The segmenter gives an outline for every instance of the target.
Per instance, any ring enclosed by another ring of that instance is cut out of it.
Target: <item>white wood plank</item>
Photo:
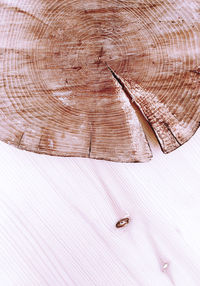
[[[199,228],[200,210],[200,185],[199,181],[200,173],[200,152],[199,147],[200,131],[192,139],[179,149],[168,155],[163,155],[157,146],[153,145],[154,158],[150,163],[140,164],[126,164],[75,158],[61,158],[35,154],[20,150],[0,142],[1,157],[0,162],[0,285],[9,286],[56,286],[77,285],[82,286],[99,285],[132,286],[136,285],[155,286],[198,286],[200,279],[200,232]],[[124,228],[117,229],[115,225],[117,221],[127,215],[130,217],[130,223]]]

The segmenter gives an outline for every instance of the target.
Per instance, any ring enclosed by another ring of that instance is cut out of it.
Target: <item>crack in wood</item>
[[[133,100],[133,99],[129,91],[122,80],[118,77],[116,73],[107,65],[108,68],[113,76],[120,85],[122,88],[122,89],[125,93],[129,100],[131,104],[132,106],[132,104],[136,104]]]
[[[134,100],[130,92],[123,81],[120,78],[110,67],[106,64],[111,73],[115,79],[120,85],[125,94],[129,100],[130,103],[135,112],[140,123],[143,129],[144,134],[148,145],[151,152],[152,152],[151,147],[147,138],[147,133],[151,139],[155,144],[159,144],[160,146],[160,143],[153,128],[150,123],[147,119],[143,113],[140,108]]]
[[[26,132],[22,132],[22,133],[19,139],[18,144],[18,149],[20,147],[22,139],[25,133]]]
[[[93,127],[93,122],[91,122],[90,125],[90,137],[89,141],[90,139],[89,143],[88,156],[88,157],[89,159],[91,155],[92,145],[92,141]]]
[[[166,122],[163,122],[163,123],[168,130],[171,134],[177,143],[181,146],[182,145],[177,138],[173,133],[169,126]]]
[[[91,152],[92,138],[92,133],[91,131],[90,136],[89,149],[88,154],[89,159],[90,158]]]
[[[115,72],[107,65],[108,68],[117,82],[119,83],[122,88],[122,89],[129,100],[131,104],[131,105],[136,113],[137,116],[140,123],[143,128],[144,133],[147,140],[147,138],[146,134],[147,135],[145,131],[146,130],[150,131],[151,135],[151,138],[154,138],[154,141],[160,145],[161,149],[163,149],[161,144],[151,124],[145,116],[138,105],[134,100],[130,92],[126,86],[125,85],[125,84]],[[172,136],[178,144],[179,146],[183,146],[182,145],[172,131],[169,126],[166,122],[163,122],[163,123]],[[148,139],[147,141],[150,147],[149,141]],[[197,74],[197,70],[192,72],[196,72]],[[200,71],[199,72],[200,74]],[[150,149],[151,151],[151,148]]]
[[[102,46],[99,54],[99,59],[101,59],[104,53],[104,50]]]
[[[159,69],[160,59],[156,56],[157,43],[146,44],[146,38],[139,32],[145,30],[134,11],[145,11],[156,6],[155,2],[148,5],[126,4],[121,5],[107,3],[102,9],[101,1],[95,1],[76,7],[65,2],[52,6],[41,0],[34,9],[34,1],[30,1],[30,5],[17,4],[12,1],[0,1],[1,16],[6,19],[5,25],[1,25],[1,33],[4,41],[0,51],[2,63],[2,90],[1,107],[3,111],[2,116],[8,123],[2,121],[2,129],[6,123],[8,128],[1,135],[2,140],[9,140],[14,146],[56,156],[79,156],[100,158],[107,160],[125,162],[145,162],[150,159],[150,151],[159,144],[163,152],[168,154],[189,140],[197,130],[199,123],[198,109],[199,98],[198,89],[200,70],[196,52],[198,45],[197,41],[192,41],[190,51],[186,53],[189,58],[185,65],[185,71],[173,71],[173,67],[169,69],[167,64]],[[172,53],[173,66],[180,62],[176,51],[179,47],[175,40],[173,48],[168,42],[161,45],[165,59],[165,50]],[[184,11],[178,19],[163,19],[159,21],[160,33],[164,33],[166,21],[168,21],[174,37],[178,36],[171,23],[183,21]],[[24,138],[20,138],[24,128],[24,119],[26,115],[34,119],[28,121],[25,127],[34,131],[33,135],[25,132]],[[85,31],[88,20],[91,30],[87,39],[80,34],[80,29]],[[185,54],[185,47],[188,39],[181,33],[180,38],[182,42],[181,53]],[[14,35],[23,33],[22,41],[16,45]],[[17,124],[18,130],[13,129],[9,122],[15,124],[15,113],[17,118],[22,118]],[[117,69],[117,65],[127,62],[132,63],[125,69]],[[145,75],[146,59],[150,56],[151,62]],[[197,22],[192,20],[185,24],[184,29],[191,25],[195,26]],[[181,84],[182,88],[177,88],[177,82],[180,82],[180,74],[184,74]],[[147,25],[147,30],[152,28],[153,33],[152,18]],[[117,39],[121,39],[120,51],[117,46]],[[175,12],[177,8],[175,3],[172,8]],[[25,69],[21,69],[21,64],[25,64]],[[69,25],[65,24],[68,16]],[[30,106],[27,96],[34,108]],[[30,78],[29,73],[36,75]],[[34,128],[34,120],[38,127]],[[163,10],[165,3],[163,0],[162,6]],[[73,25],[73,32],[69,29]],[[22,106],[21,110],[15,107]],[[40,85],[41,80],[45,85]],[[33,63],[37,60],[37,66]],[[127,32],[129,39],[127,43]],[[52,17],[48,17],[51,12]]]
[[[39,153],[40,152],[42,148],[42,138],[44,130],[44,128],[41,128],[41,133],[38,145],[37,149]]]

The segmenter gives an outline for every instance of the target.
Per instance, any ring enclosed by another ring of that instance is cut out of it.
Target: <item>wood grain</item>
[[[199,227],[200,215],[200,150],[199,146],[200,129],[194,137],[180,149],[165,156],[157,147],[152,149],[155,155],[153,160],[147,164],[125,164],[79,158],[61,158],[35,154],[17,149],[0,141],[0,285],[7,286],[172,286],[199,286],[200,276],[200,231]],[[126,217],[130,217],[129,223],[124,228],[116,228],[116,223]]]
[[[143,162],[151,160],[152,154],[142,121],[148,121],[164,153],[169,153],[188,141],[198,128],[200,119],[200,27],[199,0],[178,0],[174,1],[150,0],[123,0],[92,0],[82,1],[78,0],[56,1],[49,0],[11,1],[0,1],[0,120],[0,139],[19,148],[39,153],[61,156],[76,156],[124,162]],[[142,114],[143,118],[138,116],[138,111]]]

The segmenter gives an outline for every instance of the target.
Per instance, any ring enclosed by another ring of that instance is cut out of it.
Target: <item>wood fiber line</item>
[[[45,0],[31,1],[20,0],[14,7],[9,1],[0,1],[0,30],[1,34],[0,47],[0,139],[19,148],[39,153],[60,156],[74,156],[110,160],[120,162],[145,162],[150,160],[152,155],[149,143],[146,137],[143,124],[150,125],[164,153],[169,153],[188,141],[198,128],[200,119],[200,20],[198,0],[168,1],[147,0],[143,1],[91,0],[84,1],[76,0],[49,1]]]

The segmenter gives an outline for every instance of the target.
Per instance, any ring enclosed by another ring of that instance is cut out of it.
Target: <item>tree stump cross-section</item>
[[[0,2],[0,136],[0,140],[25,150],[51,155],[85,157],[123,162],[144,162],[151,159],[152,153],[138,114],[139,111],[153,130],[164,153],[169,153],[188,141],[198,129],[200,120],[200,0],[194,0],[89,0],[61,0],[57,1],[47,0],[5,0]]]

